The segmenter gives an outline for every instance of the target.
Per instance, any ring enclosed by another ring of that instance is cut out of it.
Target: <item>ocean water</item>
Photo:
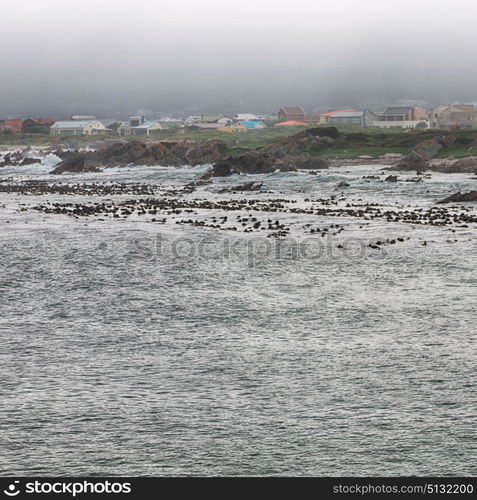
[[[3,475],[334,475],[475,475],[477,446],[476,405],[476,224],[437,226],[389,222],[380,218],[244,211],[242,216],[261,216],[289,224],[290,236],[268,239],[265,231],[248,233],[175,223],[189,217],[207,220],[225,215],[220,209],[198,209],[192,214],[165,214],[165,224],[153,223],[149,215],[118,218],[95,216],[74,218],[32,209],[44,203],[85,203],[126,200],[148,196],[0,193],[0,355],[1,369],[0,470]],[[475,189],[477,181],[467,174],[434,174],[422,183],[365,181],[364,175],[380,175],[381,165],[330,168],[317,174],[287,173],[221,179],[176,198],[207,200],[284,199],[303,209],[310,199],[335,199],[341,206],[372,202],[399,209],[428,208],[453,191]],[[99,174],[48,175],[55,158],[48,157],[42,164],[0,170],[1,183],[42,180],[52,183],[137,182],[173,189],[196,179],[208,167],[109,169]],[[264,193],[218,193],[219,188],[247,180],[263,181]],[[308,223],[321,228],[337,224],[344,228],[339,234],[311,235],[303,227]],[[404,241],[373,250],[368,243],[400,237]],[[345,179],[351,187],[337,191],[336,184]]]

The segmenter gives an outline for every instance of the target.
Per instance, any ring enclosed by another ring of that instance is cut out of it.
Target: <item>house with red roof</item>
[[[0,120],[0,131],[21,132],[22,128],[22,120],[11,119],[7,119],[5,120]]]
[[[278,114],[277,112],[278,122],[294,121],[305,122],[306,118],[305,111],[300,107],[287,106],[279,109]]]
[[[290,120],[286,121],[280,122],[274,124],[274,126],[307,126],[308,124],[307,122],[295,120]]]
[[[21,130],[25,133],[36,133],[43,132],[48,133],[50,128],[54,123],[56,119],[50,118],[43,118],[28,118],[23,121]]]

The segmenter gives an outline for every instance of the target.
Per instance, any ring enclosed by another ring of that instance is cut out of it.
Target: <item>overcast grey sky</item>
[[[195,108],[206,111],[233,110],[268,112],[283,104],[302,105],[309,109],[321,106],[363,106],[372,102],[414,98],[432,101],[477,101],[477,33],[476,26],[477,2],[473,0],[143,0],[82,0],[75,2],[60,0],[17,0],[0,2],[0,116],[13,113],[57,115],[82,112],[111,117],[139,109],[191,111]]]

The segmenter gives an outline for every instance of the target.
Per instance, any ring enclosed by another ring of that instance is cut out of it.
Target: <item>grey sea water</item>
[[[30,208],[44,202],[88,201],[82,196],[0,194],[0,354],[1,370],[0,471],[4,475],[475,475],[477,471],[475,311],[476,297],[476,224],[454,229],[351,218],[314,217],[318,225],[341,223],[360,251],[343,253],[328,249],[328,238],[314,239],[299,232],[306,217],[288,214],[298,229],[289,237],[275,241],[254,235],[179,225],[172,220],[162,225],[138,220],[102,220],[41,213]],[[376,173],[380,166],[336,168],[316,176],[297,173],[256,176],[275,197],[295,199],[299,206],[307,196],[330,197],[340,179],[352,184],[344,196],[349,200],[375,201],[392,205],[428,207],[451,192],[476,187],[469,175],[435,175],[423,183],[366,183],[361,176]],[[102,174],[63,176],[61,182],[122,181],[182,185],[197,177],[200,169],[111,169]],[[48,166],[3,170],[1,180],[51,179]],[[373,252],[360,242],[399,236],[405,241]],[[208,185],[189,196],[204,199],[221,197]],[[218,180],[227,186],[238,179]]]

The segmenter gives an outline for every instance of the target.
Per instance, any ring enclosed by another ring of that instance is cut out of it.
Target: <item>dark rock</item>
[[[424,171],[429,169],[429,161],[420,156],[419,154],[414,151],[412,151],[389,169],[395,170],[408,171],[415,170]]]
[[[288,155],[301,155],[307,152],[311,152],[322,147],[326,147],[330,145],[339,134],[338,130],[334,127],[318,127],[304,130],[298,133],[288,137],[281,138],[265,148],[264,151],[271,156],[277,159],[283,158]]]
[[[3,159],[0,163],[0,167],[15,166],[24,166],[33,164],[40,163],[41,160],[28,157],[24,157],[21,152],[16,152],[12,153],[9,153],[5,155]]]
[[[0,163],[0,167],[13,166],[17,164],[17,162],[12,159],[12,155],[11,153],[7,153],[3,158],[1,162]]]
[[[428,160],[436,156],[439,151],[444,147],[441,140],[433,139],[429,139],[419,143],[413,148],[413,152],[417,153],[419,156],[425,160]],[[446,144],[450,144],[452,141],[450,137],[445,140]]]
[[[221,189],[219,192],[220,193],[238,191],[242,192],[243,191],[254,191],[258,190],[262,187],[263,183],[264,182],[256,182],[252,181],[240,185],[236,185],[228,188]]]
[[[217,141],[206,141],[199,143],[192,143],[188,141],[183,141],[166,145],[159,142],[149,145],[139,141],[117,142],[105,146],[95,151],[78,153],[65,156],[52,173],[87,171],[94,171],[102,167],[147,165],[145,166],[160,165],[166,166],[195,165],[216,162],[220,160],[225,146]],[[60,152],[60,157],[64,156]]]
[[[417,170],[421,171],[429,169],[429,160],[438,154],[440,150],[444,147],[443,143],[447,145],[453,142],[454,138],[451,136],[442,138],[442,140],[433,139],[429,139],[421,142],[416,145],[411,152],[393,166],[392,168],[396,170]]]
[[[470,202],[477,201],[477,191],[471,191],[467,193],[464,193],[458,192],[436,203],[442,204],[457,202]]]
[[[350,187],[350,184],[344,181],[342,181],[338,183],[337,188],[345,188]]]
[[[398,181],[398,177],[394,175],[390,175],[384,179],[386,183],[387,182],[392,182],[394,183]]]
[[[450,162],[450,163],[445,170],[445,172],[452,173],[473,173],[471,172],[477,173],[477,156],[471,156],[469,157],[460,158],[454,161]]]
[[[133,141],[131,142],[116,142],[106,146],[96,151],[82,152],[76,152],[59,163],[51,173],[55,174],[59,174],[63,172],[100,171],[100,167],[105,167],[137,165],[163,165],[165,166],[181,164],[180,160],[172,154],[168,148],[160,143],[156,143],[149,146],[139,141]]]
[[[277,167],[276,162],[270,156],[263,154],[248,154],[250,155],[230,156],[214,164],[212,168],[201,177],[205,179],[212,177],[223,177],[232,175],[237,173],[254,174],[258,174],[271,173],[275,171]]]
[[[24,158],[19,164],[19,166],[24,166],[33,164],[40,163],[40,161],[39,159],[29,158]]]
[[[189,141],[185,140],[171,146],[170,151],[173,155],[180,159],[184,164],[188,164],[193,166],[211,163],[215,163],[221,160],[226,149],[226,145],[220,141],[214,140],[210,140],[199,143],[192,143]]]
[[[66,172],[97,172],[101,171],[98,166],[96,162],[89,157],[86,153],[76,153],[69,158],[64,160],[57,165],[51,174],[60,174]]]

